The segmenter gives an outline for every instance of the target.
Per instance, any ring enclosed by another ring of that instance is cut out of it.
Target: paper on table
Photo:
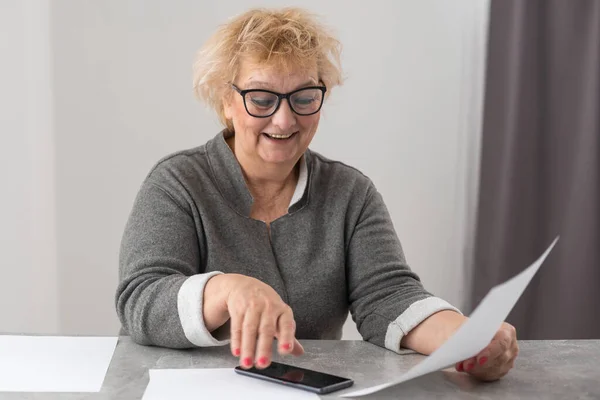
[[[141,400],[170,400],[229,399],[260,400],[319,400],[318,395],[309,392],[239,375],[231,368],[221,368],[217,369],[153,369],[149,370],[150,381]]]
[[[487,346],[520,297],[527,286],[558,240],[558,236],[543,254],[532,264],[519,274],[505,282],[492,288],[469,318],[447,341],[428,357],[394,381],[340,395],[342,397],[357,397],[371,394],[420,376],[446,368],[476,355]]]
[[[0,336],[0,392],[99,392],[112,357],[118,338],[114,337],[59,337],[37,336],[10,336]]]

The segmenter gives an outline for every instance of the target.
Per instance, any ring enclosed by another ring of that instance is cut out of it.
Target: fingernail
[[[483,365],[487,362],[488,358],[486,357],[482,357],[480,360],[479,364],[482,365]]]
[[[241,352],[240,349],[236,349],[235,348],[234,353],[235,356],[239,356]]]
[[[462,363],[461,363],[459,364],[458,365],[456,369],[458,369],[456,370],[460,372],[464,371]]]
[[[465,367],[465,371],[471,371],[469,370],[473,369],[474,365],[474,363],[468,363]]]
[[[266,365],[268,361],[266,357],[261,357],[258,361],[258,363],[262,365]]]
[[[291,348],[291,344],[287,343],[285,344],[283,344],[282,347],[284,350],[289,350]]]
[[[248,357],[243,360],[243,364],[246,366],[251,366],[252,364],[252,359]]]

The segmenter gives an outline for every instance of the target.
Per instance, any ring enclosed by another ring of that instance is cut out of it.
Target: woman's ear
[[[231,96],[224,96],[222,102],[222,117],[224,118],[223,122],[229,131],[234,131],[233,124],[233,107],[232,100]]]
[[[229,94],[225,94],[227,95],[224,95],[222,100],[223,110],[223,114],[226,120],[232,120],[233,112],[232,96]]]

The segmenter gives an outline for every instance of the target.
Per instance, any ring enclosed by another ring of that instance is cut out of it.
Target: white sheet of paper
[[[213,399],[275,400],[319,400],[317,395],[300,389],[287,387],[282,385],[240,375],[234,372],[233,368],[221,368],[217,369],[152,369],[148,371],[150,379],[142,400],[190,400]]]
[[[469,319],[441,346],[428,357],[394,381],[363,389],[343,394],[341,397],[357,397],[371,394],[420,376],[446,368],[476,355],[488,345],[520,297],[523,292],[558,240],[558,236],[543,254],[532,264],[522,272],[507,281],[492,288],[473,312]]]
[[[117,343],[118,337],[64,337],[0,335],[0,392],[99,392],[100,390]]]

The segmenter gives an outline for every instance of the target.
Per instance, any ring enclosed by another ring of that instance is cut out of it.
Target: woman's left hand
[[[503,323],[488,346],[474,357],[463,361],[456,364],[456,370],[460,372],[465,372],[472,375],[478,379],[485,381],[493,381],[499,379],[505,375],[513,368],[515,360],[519,351],[516,335],[516,331],[514,327],[507,323]]]

